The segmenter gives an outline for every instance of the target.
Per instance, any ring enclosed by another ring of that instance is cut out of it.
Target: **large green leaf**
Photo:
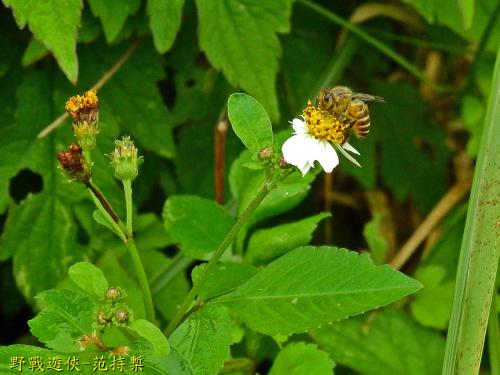
[[[10,213],[1,245],[1,255],[12,254],[14,259],[14,273],[18,287],[26,298],[30,298],[42,291],[56,285],[66,274],[67,267],[82,257],[84,250],[75,243],[75,230],[72,218],[68,208],[56,197],[45,194],[30,196]]]
[[[444,352],[444,339],[435,331],[420,326],[403,313],[396,310],[388,310],[374,312],[370,315],[348,319],[317,330],[312,331],[311,335],[322,348],[329,352],[335,362],[348,366],[366,375],[432,375],[439,374]]]
[[[259,264],[272,260],[297,247],[309,244],[312,238],[314,232],[319,222],[330,215],[329,213],[322,213],[295,222],[279,225],[271,228],[261,229],[251,235],[246,252],[246,259],[252,263]]]
[[[163,211],[163,218],[167,232],[173,241],[181,245],[181,251],[190,257],[202,259],[210,254],[222,241],[232,226],[233,220],[223,207],[212,201],[195,196],[172,196],[167,199]]]
[[[334,365],[333,361],[329,358],[328,354],[318,349],[316,345],[300,342],[298,343],[291,343],[279,352],[269,372],[269,375],[333,375],[333,369]]]
[[[368,256],[342,249],[326,247],[300,247],[286,254],[269,265],[233,292],[216,299],[212,303],[225,305],[233,309],[246,324],[256,331],[272,335],[301,332],[387,304],[416,291],[421,287],[420,283],[402,274],[388,266],[374,266]]]
[[[222,70],[229,82],[246,90],[264,105],[273,120],[278,120],[279,113],[275,82],[278,69],[278,59],[280,55],[280,45],[276,33],[287,33],[289,28],[290,2],[286,0],[270,1],[265,2],[253,0],[223,0],[219,1],[203,0],[197,0],[200,45],[214,67]]]
[[[70,81],[76,82],[78,75],[78,62],[76,52],[77,28],[80,24],[81,12],[82,4],[81,0],[48,0],[44,1],[30,0],[3,0],[5,5],[12,8],[18,25],[21,29],[27,25],[34,36],[48,48],[54,55],[59,65]]]
[[[228,313],[224,307],[209,307],[207,306],[193,314],[174,331],[169,339],[171,346],[186,362],[190,370],[193,374],[206,375],[216,375],[222,367],[224,362],[229,357],[229,347],[232,342],[232,323]]]
[[[95,16],[100,18],[102,23],[107,42],[109,43],[116,39],[123,27],[127,18],[135,13],[139,8],[142,0],[129,0],[122,2],[103,0],[88,0],[92,12]]]
[[[182,11],[184,0],[148,0],[147,5],[147,11],[149,18],[149,23],[153,36],[154,43],[156,48],[160,53],[164,53],[169,50],[173,43],[176,35],[180,27]]]
[[[261,149],[272,146],[273,142],[273,135],[271,122],[265,110],[260,103],[250,96],[242,93],[238,93],[230,96],[227,103],[228,109],[228,116],[234,131],[247,148],[252,154],[256,154]]]
[[[92,325],[93,321],[94,305],[90,297],[81,292],[66,290],[48,290],[38,295],[37,297],[44,308],[37,316],[28,322],[32,333],[36,337],[50,348],[64,352],[72,352],[80,350],[80,345],[78,339],[85,335],[92,333]]]

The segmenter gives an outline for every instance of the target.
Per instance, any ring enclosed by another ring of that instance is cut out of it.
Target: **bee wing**
[[[371,94],[357,93],[353,93],[352,96],[352,98],[359,99],[365,101],[366,101],[385,102],[384,98],[379,96],[369,95]]]

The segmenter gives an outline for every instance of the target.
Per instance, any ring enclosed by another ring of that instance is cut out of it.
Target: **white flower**
[[[285,141],[282,147],[283,156],[286,162],[295,166],[305,175],[314,165],[314,161],[318,161],[326,173],[330,173],[339,163],[339,159],[335,149],[341,153],[349,160],[359,167],[361,165],[346,151],[359,155],[358,151],[348,143],[346,142],[341,146],[340,144],[316,137],[310,133],[309,128],[304,120],[296,118],[292,122],[292,126],[294,130],[294,135]]]

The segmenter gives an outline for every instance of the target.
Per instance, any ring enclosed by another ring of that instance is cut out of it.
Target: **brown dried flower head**
[[[66,102],[65,109],[71,117],[73,121],[73,127],[74,133],[77,138],[79,143],[84,150],[92,150],[95,146],[95,136],[98,132],[99,102],[96,91],[92,89],[81,95],[77,95],[72,97]]]
[[[57,154],[57,158],[60,163],[60,167],[63,171],[70,179],[79,181],[87,184],[90,178],[90,173],[87,166],[84,158],[82,154],[82,151],[79,145],[73,143],[69,145],[69,150],[60,152]]]

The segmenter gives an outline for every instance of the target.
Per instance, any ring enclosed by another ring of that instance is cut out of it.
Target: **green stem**
[[[489,353],[490,363],[490,370],[492,375],[500,375],[500,331],[498,315],[499,310],[496,302],[496,296],[494,293],[491,304],[489,316],[487,332]],[[497,278],[499,277],[500,273],[497,273]]]
[[[262,187],[242,214],[238,218],[226,236],[217,248],[209,261],[204,268],[202,273],[197,283],[195,283],[181,305],[176,314],[165,330],[165,334],[168,338],[181,321],[185,314],[196,297],[199,289],[218,262],[225,251],[233,241],[241,227],[244,225],[267,195],[273,186],[273,178],[271,175],[264,183]]]
[[[155,323],[155,314],[151,291],[149,285],[143,265],[141,260],[133,237],[129,237],[126,244],[130,254],[132,261],[142,294],[145,306],[147,318],[151,322]]]
[[[319,5],[309,0],[299,0],[305,5],[311,9],[329,19],[335,23],[348,30],[361,39],[370,44],[377,49],[421,80],[431,84],[423,72],[420,71],[416,66],[411,63],[404,57],[396,52],[385,43],[381,42],[350,22]]]
[[[132,201],[132,191],[131,180],[122,180],[123,184],[125,197],[126,207],[126,229],[127,237],[132,237],[133,233],[132,214],[133,216]]]

